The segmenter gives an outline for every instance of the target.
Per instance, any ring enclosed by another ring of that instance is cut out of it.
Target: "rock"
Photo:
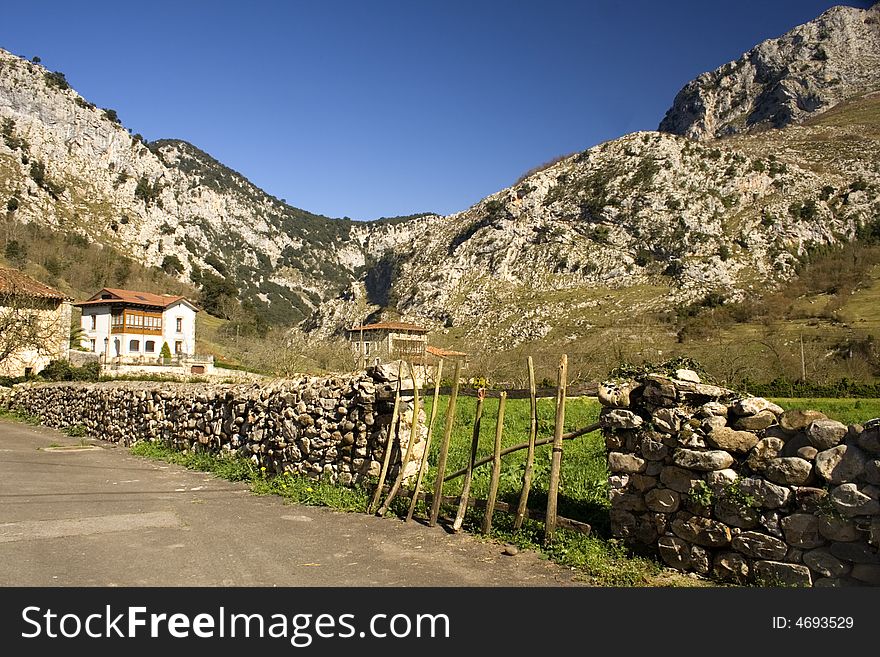
[[[817,453],[815,461],[815,470],[823,479],[833,484],[852,482],[861,474],[865,467],[866,458],[863,452],[855,446],[840,445]]]
[[[726,418],[719,416],[713,416],[708,417],[703,420],[700,426],[703,432],[707,434],[727,426],[727,422]]]
[[[860,434],[857,439],[857,445],[862,449],[873,454],[880,454],[880,429],[869,429],[865,428]]]
[[[730,529],[722,523],[697,516],[677,517],[671,524],[672,531],[681,538],[691,543],[706,547],[719,547],[729,544],[731,539]]]
[[[880,485],[880,459],[874,459],[866,461],[862,476],[862,480],[869,484]]]
[[[653,461],[662,461],[668,454],[668,447],[661,442],[648,438],[642,440],[640,450],[642,455],[645,459]]]
[[[702,574],[708,574],[710,566],[709,553],[705,548],[695,545],[691,546],[690,563],[690,568],[696,572]]]
[[[688,493],[695,484],[702,481],[700,477],[691,471],[681,468],[673,466],[667,466],[662,469],[660,473],[660,480],[663,485],[680,493]]]
[[[702,382],[699,376],[695,371],[688,369],[677,369],[675,372],[675,378],[679,380],[698,384]]]
[[[785,440],[785,444],[783,448],[779,453],[778,456],[783,457],[790,457],[797,456],[797,452],[804,447],[812,447],[805,433],[800,432],[789,437]]]
[[[672,513],[678,510],[680,503],[680,494],[672,489],[662,489],[654,488],[645,495],[644,502],[648,509],[655,512],[666,513]]]
[[[630,474],[642,472],[645,468],[645,460],[634,455],[618,452],[608,452],[608,466],[610,471],[616,473],[626,473]]]
[[[757,510],[747,507],[743,507],[729,500],[721,498],[715,503],[713,509],[714,517],[729,526],[744,529],[752,529],[758,525],[758,514]]]
[[[734,458],[724,450],[697,451],[683,448],[678,448],[673,454],[673,461],[676,465],[693,470],[704,471],[710,471],[726,469],[734,463]]]
[[[795,489],[798,507],[804,512],[813,513],[817,512],[821,507],[825,498],[829,492],[821,488],[809,487],[799,487]]]
[[[660,408],[653,413],[652,418],[652,423],[656,430],[668,434],[674,434],[681,428],[680,418],[678,414],[674,409],[668,408]]]
[[[659,552],[661,557],[665,563],[676,570],[685,571],[689,570],[691,562],[691,546],[685,541],[679,538],[672,536],[661,536],[657,542]]]
[[[731,545],[735,550],[751,558],[774,560],[780,560],[784,558],[788,550],[786,543],[778,539],[760,532],[750,531],[745,531],[733,537]]]
[[[774,509],[782,507],[786,505],[790,499],[791,493],[790,489],[777,485],[759,478],[741,478],[738,483],[737,488],[742,495],[752,498],[755,505],[764,508]]]
[[[876,564],[880,564],[880,555],[877,550],[863,542],[856,541],[854,542],[833,542],[830,547],[831,554],[839,559],[855,563]]]
[[[733,408],[735,414],[741,416],[752,415],[756,415],[763,411],[768,410],[777,415],[782,415],[784,411],[781,407],[761,397],[752,397],[738,401]]]
[[[770,460],[764,470],[765,477],[775,483],[783,485],[803,485],[808,481],[812,470],[812,463],[798,457],[779,457]]]
[[[629,410],[614,408],[603,408],[599,418],[599,423],[603,428],[620,429],[632,429],[640,427],[644,422],[642,418]]]
[[[796,455],[801,458],[810,461],[814,460],[819,452],[815,447],[811,446],[805,446],[798,449]]]
[[[846,483],[834,488],[831,493],[831,499],[835,509],[844,516],[873,515],[880,514],[880,503],[859,491],[857,485],[853,483]]]
[[[748,466],[755,471],[761,471],[766,467],[770,460],[777,458],[784,445],[781,439],[774,437],[768,437],[760,440],[755,444],[750,453],[747,460]]]
[[[867,584],[874,586],[880,586],[880,566],[871,564],[855,564],[852,569],[851,573],[851,577]]]
[[[726,418],[728,414],[728,407],[722,403],[712,401],[714,402],[707,402],[700,407],[698,414],[701,417],[721,417]]]
[[[849,565],[845,564],[824,548],[807,551],[803,557],[803,562],[814,572],[824,577],[839,577],[847,575],[851,569]]]
[[[717,449],[738,453],[746,453],[756,445],[758,441],[758,437],[753,433],[746,431],[740,431],[725,427],[716,430],[707,435],[707,442],[713,447]]]
[[[847,426],[835,420],[827,419],[819,419],[814,421],[807,427],[805,432],[811,445],[820,451],[827,450],[839,444],[847,432]]]
[[[609,487],[613,489],[625,488],[628,486],[630,479],[629,475],[624,474],[622,475],[611,475],[608,477]]]
[[[630,476],[630,482],[633,488],[638,491],[643,493],[657,486],[658,480],[656,476],[650,476],[643,474],[634,474]]]
[[[784,412],[780,420],[780,426],[784,429],[791,432],[800,431],[807,428],[814,421],[827,419],[826,415],[818,411],[794,409],[796,410],[788,410]]]
[[[792,546],[807,549],[819,547],[825,543],[825,539],[820,535],[819,528],[819,523],[817,517],[811,514],[798,513],[782,518],[780,524],[787,543]]]
[[[609,493],[609,498],[613,508],[621,510],[636,512],[645,511],[646,509],[645,501],[640,493],[627,493],[620,489],[612,489]]]
[[[737,480],[738,476],[735,470],[729,469],[725,469],[710,472],[705,475],[705,480],[711,491],[717,495],[724,489]]]
[[[861,536],[853,521],[845,518],[841,518],[834,515],[820,515],[818,518],[818,528],[821,535],[828,540],[840,542],[855,541]]]
[[[754,561],[753,568],[755,579],[763,585],[777,587],[781,586],[810,587],[812,583],[812,577],[808,567],[800,564],[788,564],[776,561]]]
[[[721,580],[738,582],[740,583],[744,582],[748,579],[749,571],[748,561],[740,554],[733,552],[722,552],[715,555],[713,563],[713,573]]]
[[[608,382],[603,382],[598,386],[597,395],[599,402],[604,406],[614,408],[626,408],[630,406],[630,394],[633,389],[632,384],[628,382],[624,383]]]
[[[853,582],[850,580],[842,578],[832,578],[823,577],[819,578],[814,578],[813,583],[813,588],[841,588],[854,586]]]
[[[657,406],[664,406],[669,407],[674,406],[677,396],[677,392],[674,384],[669,379],[653,375],[649,375],[645,380],[645,385],[643,395],[646,400]]]
[[[512,545],[506,545],[502,552],[502,554],[509,556],[514,556],[518,554],[520,550],[516,546]]]
[[[751,431],[760,431],[768,428],[777,423],[777,417],[769,410],[765,410],[753,415],[740,417],[735,421],[733,425],[735,429]]]

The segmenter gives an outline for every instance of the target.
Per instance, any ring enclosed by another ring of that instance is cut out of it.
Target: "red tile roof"
[[[134,305],[144,305],[156,307],[165,308],[181,300],[187,301],[190,305],[194,305],[184,297],[179,295],[162,295],[146,292],[127,290],[115,288],[104,288],[88,300],[74,304],[79,307],[94,305],[101,305],[109,303],[122,303]],[[112,296],[109,298],[101,298],[107,294]]]
[[[404,331],[420,332],[427,333],[430,329],[413,324],[398,322],[381,322],[379,323],[353,327],[349,330],[354,331],[381,330]]]
[[[44,284],[17,270],[0,267],[0,293],[36,298],[67,300],[69,297],[55,289]]]

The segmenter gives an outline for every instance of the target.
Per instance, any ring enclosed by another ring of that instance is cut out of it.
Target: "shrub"
[[[69,89],[69,85],[64,74],[58,71],[52,72],[47,72],[43,74],[45,82],[49,87],[61,90]]]

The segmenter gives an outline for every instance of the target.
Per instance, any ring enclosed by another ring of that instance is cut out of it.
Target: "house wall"
[[[48,308],[34,308],[32,312],[46,329],[51,331],[52,336],[41,349],[21,349],[5,360],[0,366],[0,375],[7,376],[23,376],[29,368],[34,375],[45,368],[51,360],[65,359],[69,346],[72,305],[68,302],[62,302]]]
[[[91,350],[91,341],[94,340],[95,344],[94,353],[103,354],[105,349],[105,338],[110,335],[110,315],[109,306],[91,306],[83,309],[80,324],[84,334],[81,344],[83,348]],[[92,329],[91,318],[95,316],[96,328]]]
[[[167,341],[173,356],[176,352],[175,347],[175,342],[182,342],[182,353],[188,355],[195,355],[195,311],[182,301],[169,306],[163,313],[163,335],[157,339]],[[182,318],[182,329],[179,333],[176,328],[177,318]],[[159,346],[161,350],[161,341]]]

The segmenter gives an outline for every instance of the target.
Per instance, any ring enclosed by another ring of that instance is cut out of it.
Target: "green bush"
[[[49,381],[98,381],[100,373],[100,364],[96,361],[87,363],[80,367],[71,365],[69,361],[65,360],[52,360],[39,374],[40,377]]]

